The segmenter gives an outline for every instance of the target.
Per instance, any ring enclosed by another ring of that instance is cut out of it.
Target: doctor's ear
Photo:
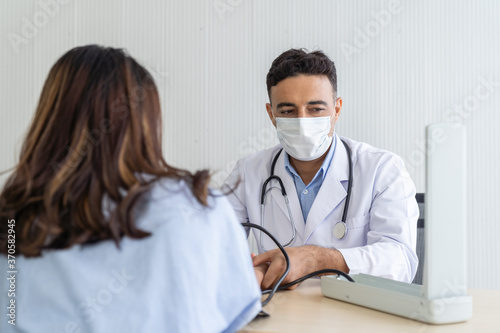
[[[335,101],[335,118],[337,121],[339,117],[341,112],[343,101],[341,97],[338,97]]]
[[[272,107],[270,103],[266,103],[266,109],[269,117],[274,126],[276,127],[276,123],[275,118],[273,114]]]

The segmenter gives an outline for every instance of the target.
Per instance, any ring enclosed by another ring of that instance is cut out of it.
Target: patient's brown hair
[[[150,235],[136,227],[133,218],[133,207],[152,182],[161,177],[183,179],[190,186],[195,197],[203,205],[207,205],[209,174],[206,169],[195,174],[169,166],[164,160],[161,145],[161,112],[157,88],[151,75],[131,57],[119,49],[90,45],[72,49],[60,58],[52,68],[44,85],[34,118],[24,141],[18,163],[0,195],[0,253],[7,253],[8,220],[15,219],[16,253],[28,256],[39,256],[42,249],[58,249],[67,248],[75,244],[85,244],[113,238],[117,245],[123,236],[139,239]],[[104,202],[110,203],[113,208],[108,216],[103,216]],[[153,175],[145,180],[143,174]]]

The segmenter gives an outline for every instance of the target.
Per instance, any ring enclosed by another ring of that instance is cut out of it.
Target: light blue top
[[[45,251],[40,258],[27,258],[16,256],[17,273],[15,283],[16,327],[7,323],[8,290],[7,275],[7,259],[5,255],[0,256],[0,284],[1,332],[45,332],[50,333],[83,332],[235,332],[255,317],[261,308],[261,292],[256,280],[244,231],[237,221],[232,208],[225,197],[209,197],[209,208],[201,207],[184,183],[172,180],[164,180],[156,183],[135,211],[139,228],[152,232],[152,236],[140,240],[122,239],[119,250],[112,241],[103,241],[92,245],[74,246],[70,249]]]
[[[304,182],[290,163],[289,159],[289,155],[285,152],[284,158],[285,168],[294,180],[297,195],[300,203],[303,216],[305,222],[307,221],[307,217],[314,201],[320,189],[333,158],[336,146],[336,137],[334,134],[333,140],[325,159],[322,164],[322,165],[310,183],[306,186]]]

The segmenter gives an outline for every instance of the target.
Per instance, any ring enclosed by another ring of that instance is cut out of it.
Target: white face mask
[[[325,117],[291,118],[275,117],[276,122],[277,136],[285,151],[291,156],[298,160],[306,161],[310,161],[318,158],[324,154],[330,146],[332,141],[332,137],[328,135],[331,129],[331,118],[327,116]]]

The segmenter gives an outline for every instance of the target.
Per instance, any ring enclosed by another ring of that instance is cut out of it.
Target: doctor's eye
[[[293,113],[293,110],[291,109],[287,110],[280,110],[280,114],[284,115],[288,115]]]
[[[314,112],[321,112],[326,110],[323,108],[312,108],[314,109],[310,109]]]

